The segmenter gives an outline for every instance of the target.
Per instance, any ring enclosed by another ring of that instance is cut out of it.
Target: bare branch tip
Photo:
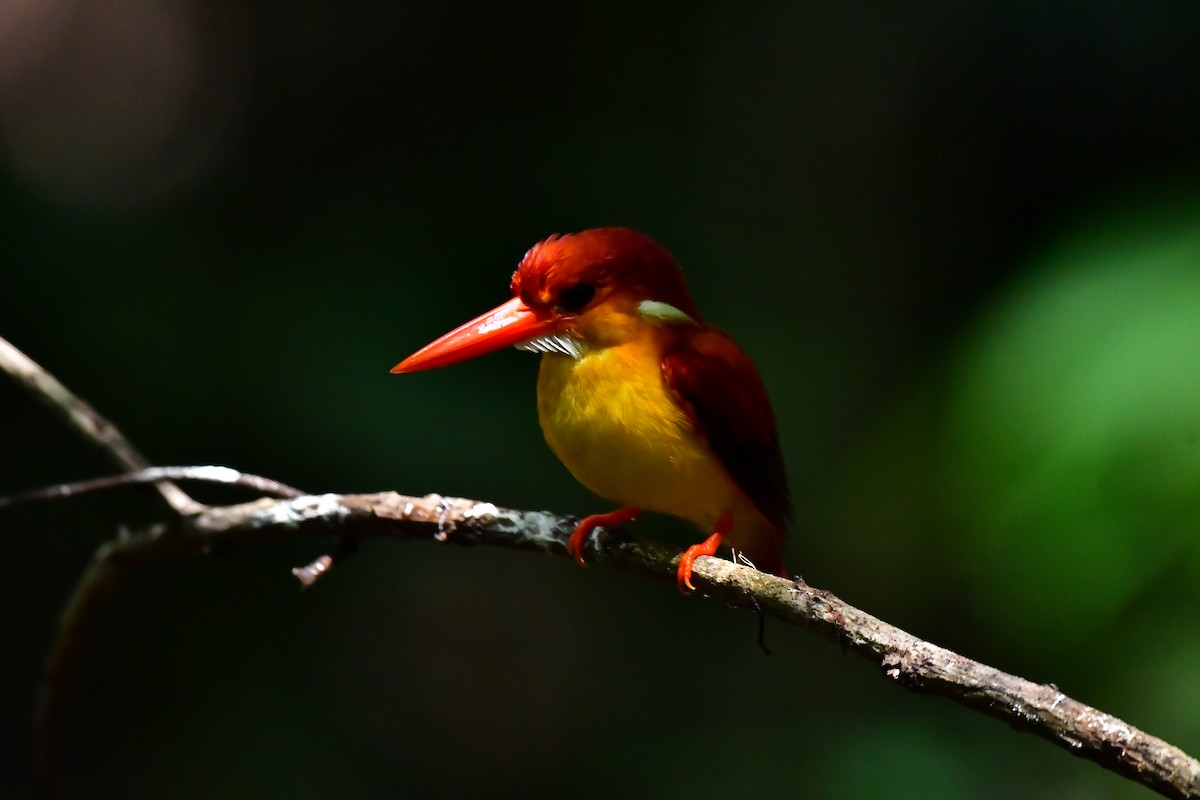
[[[328,554],[324,554],[306,566],[293,568],[292,573],[299,581],[302,589],[307,589],[314,585],[333,565],[334,558]]]

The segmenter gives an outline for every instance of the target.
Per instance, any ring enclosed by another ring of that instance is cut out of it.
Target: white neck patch
[[[653,300],[643,300],[638,305],[637,309],[640,316],[644,318],[675,324],[695,324],[695,320],[681,310],[667,303]]]

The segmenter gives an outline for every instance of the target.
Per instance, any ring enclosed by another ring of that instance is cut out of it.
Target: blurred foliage
[[[387,368],[427,340],[505,298],[509,272],[527,247],[551,232],[622,223],[655,234],[683,263],[700,307],[752,352],[774,397],[798,513],[788,564],[810,581],[926,638],[1068,692],[1195,753],[1200,751],[1200,544],[1200,365],[1199,6],[1191,2],[1056,4],[575,4],[177,2],[173,4],[0,3],[0,332],[114,419],[158,463],[226,463],[317,491],[434,491],[574,514],[602,510],[544,448],[533,409],[535,360],[516,351],[430,374],[390,377]],[[142,797],[503,796],[534,791],[583,797],[797,793],[812,797],[1145,797],[1147,792],[1037,740],[942,701],[903,693],[820,639],[769,624],[770,659],[755,649],[753,618],[624,577],[522,555],[375,542],[303,595],[288,570],[320,553],[321,543],[297,541],[149,571],[124,586],[92,631],[66,732],[67,796]],[[4,512],[10,576],[0,586],[8,633],[0,700],[6,742],[28,741],[33,692],[60,606],[97,543],[161,513],[149,492],[129,492]],[[4,428],[0,492],[108,473],[112,468],[15,387],[0,381]],[[10,747],[0,759],[0,780],[15,797],[31,793],[29,751]],[[669,521],[646,519],[637,528],[682,544],[692,534]]]
[[[980,596],[989,627],[1007,627],[1012,635],[1039,633],[1067,650],[1079,646],[1157,580],[1176,580],[1195,602],[1198,573],[1186,568],[1200,549],[1200,261],[1200,198],[1140,198],[1130,190],[1122,200],[1137,203],[1136,210],[1090,214],[1065,240],[1031,265],[1025,280],[1002,301],[966,348],[947,423],[949,500],[962,524],[978,531],[981,549],[967,564],[975,580],[995,587]],[[1032,585],[1052,592],[1055,614],[1045,614],[1046,597],[1028,592]],[[1071,620],[1070,631],[1062,632],[1062,618]]]

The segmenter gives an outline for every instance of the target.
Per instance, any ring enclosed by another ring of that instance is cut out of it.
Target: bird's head
[[[511,346],[542,352],[556,352],[577,357],[588,349],[613,345],[625,340],[646,322],[685,324],[701,320],[674,258],[651,237],[626,228],[599,228],[546,239],[530,249],[519,264],[511,280],[512,299],[437,339],[392,368],[393,373],[417,371],[451,364]]]

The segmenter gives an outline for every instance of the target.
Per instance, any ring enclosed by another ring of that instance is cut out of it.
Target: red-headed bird
[[[511,278],[512,299],[432,342],[394,367],[393,374],[444,366],[510,346],[542,353],[537,392],[540,424],[550,448],[585,487],[623,508],[583,519],[569,539],[568,549],[582,564],[587,535],[597,526],[628,522],[645,510],[681,517],[710,536],[682,553],[677,573],[680,589],[689,588],[694,559],[713,554],[725,543],[763,570],[782,575],[783,536],[792,511],[774,415],[763,382],[749,357],[728,335],[701,319],[674,258],[651,237],[625,228],[601,228],[546,239],[527,251]]]

